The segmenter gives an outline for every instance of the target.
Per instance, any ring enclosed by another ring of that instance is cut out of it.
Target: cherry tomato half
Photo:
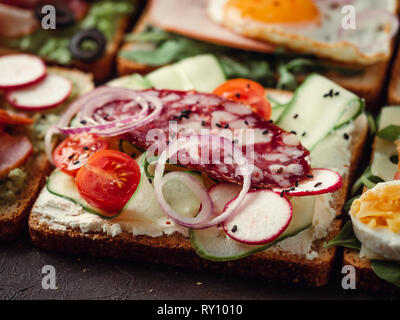
[[[104,138],[94,135],[95,134],[81,133],[83,134],[72,135],[70,136],[54,149],[53,154],[53,159],[56,166],[58,168],[65,173],[75,177],[78,171],[87,161],[91,155],[98,151],[106,149],[109,147],[108,141]]]
[[[78,190],[81,196],[90,204],[95,207],[103,210],[111,214],[119,212],[126,204],[136,190],[139,184],[141,175],[140,169],[136,161],[126,154],[115,150],[103,150],[93,154],[85,165],[78,172],[75,179]]]
[[[269,120],[271,116],[271,106],[266,96],[266,92],[262,85],[256,82],[251,80],[244,79],[238,78],[240,79],[235,79],[229,80],[214,90],[214,94],[221,96],[228,99],[244,103],[250,105],[253,111],[258,114],[266,120]]]

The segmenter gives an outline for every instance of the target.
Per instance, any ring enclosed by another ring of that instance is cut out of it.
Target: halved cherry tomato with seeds
[[[81,196],[90,204],[95,207],[103,210],[111,214],[119,212],[124,207],[138,187],[141,175],[140,168],[134,159],[124,153],[113,150],[104,150],[94,153],[85,165],[78,172],[75,179],[78,190]]]
[[[238,78],[240,79],[235,79],[229,80],[214,90],[214,94],[221,96],[228,99],[240,102],[247,104],[251,107],[254,112],[258,114],[266,120],[270,119],[272,110],[269,102],[266,96],[266,92],[262,85],[256,82],[251,80],[244,79]]]
[[[70,136],[54,149],[53,154],[53,159],[56,166],[58,168],[65,173],[75,177],[78,171],[87,161],[91,155],[98,151],[108,149],[109,145],[108,140],[93,134],[85,133],[74,135]]]

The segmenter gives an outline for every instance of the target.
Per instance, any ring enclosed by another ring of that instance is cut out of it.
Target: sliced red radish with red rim
[[[39,82],[45,78],[47,70],[45,63],[39,57],[28,54],[13,54],[0,57],[0,89],[10,90],[25,87]]]
[[[9,103],[16,108],[27,110],[40,110],[52,108],[57,106],[66,100],[71,94],[73,86],[72,82],[68,79],[62,76],[55,74],[49,74],[44,80],[37,84],[22,89],[14,90],[7,92],[6,97]]]
[[[233,215],[223,222],[222,226],[227,235],[231,238],[242,243],[254,245],[259,245],[271,242],[281,235],[288,226],[292,218],[292,206],[289,200],[270,190],[257,190],[249,192],[241,204],[237,209]],[[224,211],[228,209],[232,201],[226,205]]]
[[[341,188],[343,184],[341,175],[335,171],[328,169],[312,169],[312,173],[306,176],[306,180],[302,181],[298,185],[288,189],[281,189],[276,188],[272,190],[290,196],[306,196],[317,195],[335,192]]]

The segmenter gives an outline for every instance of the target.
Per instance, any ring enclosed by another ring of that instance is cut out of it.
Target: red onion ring
[[[48,130],[45,137],[45,148],[46,154],[50,162],[53,163],[52,156],[52,151],[53,147],[52,140],[53,136],[58,133],[69,135],[87,132],[104,136],[117,136],[144,125],[152,121],[161,113],[163,107],[162,100],[150,93],[121,88],[115,88],[104,86],[96,89],[82,96],[73,102],[59,120],[56,125]],[[93,118],[94,113],[99,109],[114,101],[127,101],[127,105],[136,106],[140,106],[141,110],[134,115],[112,121],[104,121],[104,123],[100,123]],[[85,120],[89,125],[82,127],[74,128],[69,126],[72,119],[77,113],[80,121]],[[149,113],[150,107],[150,103],[153,109]]]
[[[247,160],[242,154],[241,150],[234,145],[233,148],[233,159],[239,166],[240,173],[243,175],[243,187],[237,198],[231,208],[209,221],[207,220],[213,215],[213,206],[208,204],[208,200],[212,202],[208,192],[204,189],[200,192],[197,185],[194,191],[202,201],[205,200],[205,202],[199,214],[194,218],[183,217],[173,210],[167,203],[164,198],[162,191],[162,187],[165,181],[163,175],[165,168],[166,161],[180,150],[195,145],[199,145],[202,138],[211,139],[213,141],[220,140],[232,147],[232,142],[223,137],[215,135],[202,135],[198,136],[190,136],[173,141],[161,154],[156,165],[154,177],[154,187],[157,199],[161,207],[166,214],[177,223],[186,227],[194,229],[203,229],[212,227],[226,220],[232,214],[233,214],[243,201],[250,188],[251,182],[251,174]],[[169,150],[173,150],[174,154],[169,154]]]

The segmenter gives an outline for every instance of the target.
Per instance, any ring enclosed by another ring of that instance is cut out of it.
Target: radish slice
[[[52,108],[57,106],[66,100],[71,94],[73,86],[71,81],[68,79],[59,75],[54,74],[50,74],[41,82],[23,89],[15,90],[7,92],[6,97],[9,103],[16,108],[27,110],[40,110]]]
[[[256,245],[265,244],[271,242],[281,235],[288,226],[292,218],[292,206],[289,200],[270,190],[256,190],[248,193],[234,215],[233,215],[223,222],[222,226],[227,235],[231,238],[242,243]],[[226,205],[224,210],[228,210],[231,202]]]
[[[289,196],[304,196],[317,195],[335,192],[341,188],[343,184],[341,175],[335,171],[327,169],[313,169],[311,174],[308,179],[302,182],[296,187],[289,189],[273,189],[273,191],[278,192],[284,193]]]
[[[46,76],[47,69],[45,63],[41,59],[36,56],[28,54],[14,54],[0,57],[0,89],[15,89],[25,87],[34,84],[43,80]]]

